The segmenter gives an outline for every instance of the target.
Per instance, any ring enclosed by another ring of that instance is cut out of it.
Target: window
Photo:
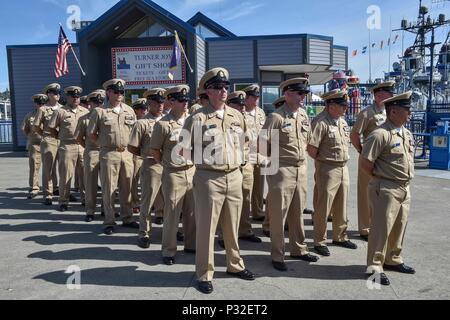
[[[215,33],[205,26],[200,23],[195,27],[196,29],[196,34],[204,38],[216,38],[221,37]]]
[[[279,88],[278,86],[263,86],[262,89],[262,99],[263,107],[264,111],[268,114],[273,113],[274,109],[275,110],[272,104],[280,97],[280,93]]]
[[[157,22],[150,17],[145,17],[138,22],[122,34],[119,38],[138,38],[161,37],[167,37],[174,36],[172,32],[158,22]]]

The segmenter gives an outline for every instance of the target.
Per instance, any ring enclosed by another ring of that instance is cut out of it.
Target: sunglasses
[[[300,96],[306,95],[310,92],[305,91],[291,90],[289,90],[290,92],[294,92],[298,94]]]
[[[54,90],[50,90],[46,92],[48,93],[46,94],[49,94],[60,95],[60,91]]]
[[[171,99],[172,102],[174,102],[178,101],[180,103],[185,103],[189,102],[189,99],[185,98],[180,98],[176,99]]]
[[[114,90],[114,92],[113,90],[114,94],[119,95],[124,95],[125,93],[125,91],[123,90]]]
[[[226,85],[213,85],[209,87],[209,89],[218,90],[224,90],[224,88],[227,92],[230,88],[230,87]]]

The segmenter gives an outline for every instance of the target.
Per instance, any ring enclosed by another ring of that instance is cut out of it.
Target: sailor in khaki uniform
[[[49,100],[46,106],[41,107],[38,111],[37,115],[35,118],[34,124],[36,132],[43,137],[40,148],[41,152],[42,168],[42,181],[44,192],[45,205],[52,205],[52,200],[54,195],[57,195],[57,188],[58,184],[57,175],[57,165],[59,142],[57,138],[53,136],[48,125],[55,111],[62,107],[59,103],[60,97],[60,92],[61,88],[59,84],[55,83],[49,85],[43,90],[43,94],[47,95]]]
[[[40,190],[39,183],[39,173],[41,165],[41,158],[40,145],[42,140],[42,136],[38,133],[36,131],[34,124],[34,122],[38,113],[39,109],[48,103],[48,96],[41,94],[35,94],[32,98],[35,108],[35,110],[27,114],[24,119],[21,127],[22,131],[27,138],[27,147],[29,159],[29,194],[28,199],[34,199],[38,194]]]
[[[252,162],[254,179],[253,184],[253,189],[251,195],[251,213],[254,221],[263,221],[265,217],[264,202],[264,185],[266,180],[265,176],[261,175],[261,158],[257,151],[257,139],[251,142],[252,148],[250,163]],[[252,85],[242,90],[246,93],[246,104],[244,112],[245,120],[253,136],[257,137],[265,123],[266,117],[265,112],[259,107],[260,101],[260,87],[257,85]],[[242,236],[242,232],[247,233],[247,236],[252,234],[250,227],[249,217],[241,229],[241,236],[242,240],[246,240],[246,236]],[[254,242],[259,242],[257,238],[249,236],[247,239]]]
[[[270,212],[267,210],[266,209],[264,221],[262,226],[263,230],[263,234],[267,237],[270,238]],[[279,98],[272,103],[272,105],[274,108],[276,110],[283,106],[284,105],[286,101],[284,97],[284,96]]]
[[[89,120],[94,110],[103,106],[106,98],[106,93],[102,90],[96,90],[87,96],[88,105],[89,105],[90,112],[81,118],[78,124],[77,133],[76,135],[79,143],[85,148],[84,155],[84,179],[85,191],[86,213],[85,221],[89,223],[93,221],[95,217],[96,205],[98,190],[98,184],[100,165],[100,157],[99,159],[100,150],[99,146],[93,141],[87,131],[89,124]]]
[[[306,205],[307,183],[306,149],[310,132],[310,124],[308,116],[302,106],[306,96],[310,92],[309,81],[305,78],[295,78],[284,82],[279,86],[285,97],[286,103],[269,116],[263,128],[264,132],[260,138],[268,144],[262,145],[261,155],[268,156],[272,167],[277,161],[280,167],[275,174],[267,177],[269,188],[267,203],[271,217],[270,222],[270,230],[272,245],[271,253],[273,267],[280,271],[288,271],[285,262],[285,241],[284,234],[286,221],[289,227],[290,254],[292,258],[312,262],[318,261],[318,257],[310,254],[305,243],[305,237],[303,217],[303,211]],[[279,146],[272,140],[277,134],[279,138]],[[275,158],[278,152],[280,157]]]
[[[381,285],[389,285],[390,282],[383,270],[390,270],[414,275],[415,269],[405,265],[401,255],[411,201],[410,183],[414,176],[414,138],[412,133],[404,127],[410,117],[412,90],[384,101],[387,115],[387,121],[371,133],[365,142],[362,152],[362,168],[372,178],[369,184],[369,197],[372,221],[368,247],[367,274],[378,274]]]
[[[343,118],[348,107],[348,97],[346,91],[334,90],[321,96],[327,105],[323,115],[314,120],[312,124],[311,136],[308,147],[308,153],[315,161],[316,170],[315,177],[317,194],[314,205],[314,239],[316,251],[323,256],[331,256],[326,244],[327,236],[327,221],[330,214],[333,209],[333,244],[350,249],[357,249],[356,245],[349,241],[347,234],[347,204],[349,185],[349,174],[347,164],[349,157],[350,130],[347,123]]]
[[[374,95],[375,101],[374,105],[362,111],[358,116],[352,130],[351,137],[352,144],[360,154],[364,144],[371,132],[372,132],[386,121],[386,113],[382,101],[392,97],[394,93],[395,81],[389,81],[375,86],[371,90]],[[370,180],[370,176],[367,175],[361,167],[361,159],[360,157],[358,173],[358,217],[359,233],[362,238],[367,241],[370,230],[370,211],[367,191]]]
[[[243,113],[245,109],[245,105],[246,93],[242,91],[235,91],[228,96],[227,104],[234,109],[242,113]]]
[[[55,136],[57,135],[60,141],[59,154],[59,171],[60,183],[59,210],[63,212],[67,211],[70,198],[70,189],[72,179],[77,172],[83,172],[83,156],[84,148],[77,142],[76,130],[79,120],[84,116],[90,112],[87,109],[79,105],[82,89],[78,87],[74,86],[65,89],[67,100],[67,105],[61,108],[54,113],[49,123],[49,128]],[[84,202],[84,180],[82,175],[79,179],[80,184],[79,187],[82,200]]]
[[[151,218],[151,211],[153,205],[157,210],[161,210],[161,218],[163,210],[157,207],[165,205],[161,198],[161,203],[157,204],[158,197],[161,197],[161,183],[163,168],[161,164],[156,161],[152,155],[150,147],[150,143],[155,124],[162,119],[163,106],[165,90],[160,88],[156,88],[143,93],[149,107],[149,112],[146,118],[137,121],[131,133],[130,140],[128,146],[128,150],[135,155],[139,155],[144,159],[141,172],[142,190],[142,198],[140,212],[140,228],[138,246],[147,250],[150,246],[150,238],[152,229]]]
[[[98,108],[94,110],[89,122],[88,132],[93,140],[100,146],[100,170],[105,217],[104,223],[105,227],[104,233],[107,235],[113,234],[116,226],[114,208],[114,202],[115,192],[118,187],[119,191],[120,205],[120,213],[124,227],[135,229],[139,229],[139,224],[134,221],[131,203],[131,189],[133,170],[133,156],[127,149],[131,131],[136,122],[136,116],[132,108],[123,102],[125,91],[125,81],[120,79],[112,79],[103,84],[108,99],[104,109]]]
[[[143,162],[143,158],[139,155],[133,155],[133,159],[134,167],[132,187],[131,191],[132,195],[132,201],[133,213],[139,213],[140,211],[141,200],[139,194],[139,183],[141,174],[141,170]],[[133,110],[135,111],[137,120],[141,120],[145,118],[148,114],[148,110],[147,99],[146,98],[142,99],[137,99],[132,105]]]
[[[183,157],[179,143],[181,131],[188,115],[189,86],[181,85],[167,90],[166,94],[167,98],[172,104],[172,108],[170,114],[162,118],[154,127],[150,145],[154,158],[159,162],[163,164],[164,169],[162,179],[162,186],[165,203],[165,216],[163,229],[162,250],[163,262],[167,265],[171,265],[175,264],[175,256],[177,252],[177,233],[181,215],[183,213],[182,217],[185,236],[185,253],[195,253],[196,248],[195,239],[195,221],[194,210],[193,179],[195,168],[192,161]]]
[[[200,82],[200,87],[205,89],[210,101],[208,106],[203,108],[187,119],[184,128],[191,135],[190,139],[183,139],[183,146],[187,148],[192,147],[192,157],[196,166],[196,172],[194,178],[194,188],[197,237],[196,271],[198,280],[198,289],[203,293],[209,294],[213,292],[212,280],[214,276],[214,240],[219,218],[221,218],[221,225],[226,249],[227,265],[227,272],[231,275],[247,280],[254,280],[255,276],[245,268],[244,262],[241,258],[238,241],[238,231],[243,198],[242,193],[242,174],[239,169],[242,163],[242,147],[241,143],[246,133],[245,123],[242,114],[226,105],[229,86],[229,74],[227,70],[222,68],[216,68],[207,72]]]
[[[198,102],[191,107],[189,111],[189,112],[191,115],[193,114],[200,109],[207,106],[209,102],[209,99],[204,89],[202,88],[198,88],[197,90]]]

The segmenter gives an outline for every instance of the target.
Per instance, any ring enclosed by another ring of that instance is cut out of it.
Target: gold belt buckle
[[[124,147],[120,147],[116,149],[118,151],[116,152],[121,152],[121,153],[125,152],[126,149]]]

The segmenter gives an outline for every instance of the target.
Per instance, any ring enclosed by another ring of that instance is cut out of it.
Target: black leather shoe
[[[271,238],[271,234],[270,231],[264,230],[263,229],[263,233],[266,237]]]
[[[78,200],[75,196],[71,194],[69,198],[69,201],[72,202],[78,202]]]
[[[287,266],[284,262],[280,262],[272,261],[272,264],[275,269],[279,271],[283,271],[282,272],[288,271],[288,267]]]
[[[219,246],[223,249],[225,249],[225,245],[224,240],[218,240],[218,242]]]
[[[319,261],[319,257],[316,256],[308,253],[308,254],[297,256],[291,256],[292,259],[305,261],[308,262],[315,262]]]
[[[68,206],[66,205],[60,205],[59,210],[60,212],[64,212],[68,211]]]
[[[110,226],[111,227],[106,227],[104,230],[104,234],[107,235],[112,235],[114,232],[114,227]]]
[[[404,264],[396,265],[394,266],[385,264],[384,267],[385,271],[386,270],[394,271],[406,274],[415,274],[416,272],[414,268],[407,266]]]
[[[327,222],[333,222],[333,217],[331,216],[329,216],[327,220]]]
[[[237,277],[243,280],[250,281],[256,280],[255,279],[255,275],[251,272],[248,270],[246,269],[238,273],[232,273],[227,271],[227,274],[232,276]]]
[[[196,250],[192,249],[189,249],[185,248],[184,251],[185,253],[190,254],[196,254]]]
[[[45,199],[44,204],[46,206],[52,206],[53,205],[53,201],[50,199]]]
[[[184,242],[184,240],[185,238],[183,233],[181,232],[177,232],[177,241],[180,242]]]
[[[331,255],[330,251],[329,251],[328,247],[324,246],[315,246],[314,248],[317,253],[323,256],[327,257]]]
[[[32,193],[28,195],[27,199],[31,200],[36,198],[37,196],[37,194],[32,194]]]
[[[262,239],[261,239],[258,237],[254,235],[249,235],[251,236],[239,237],[239,240],[255,243],[262,243]]]
[[[259,217],[255,217],[254,216],[253,221],[258,222],[263,222],[265,219],[265,217],[263,216]]]
[[[163,225],[164,220],[163,219],[162,217],[157,217],[155,220],[155,224],[158,225]]]
[[[175,259],[172,257],[163,257],[163,263],[166,265],[171,266],[175,264]]]
[[[59,189],[58,189],[54,191],[53,194],[55,196],[59,196],[60,194],[59,193]]]
[[[211,294],[214,290],[212,283],[213,282],[205,281],[203,282],[198,282],[198,287],[199,291],[205,294]]]
[[[81,204],[82,207],[86,207],[86,205],[85,201],[82,201]]]
[[[332,241],[333,245],[349,249],[353,249],[353,250],[357,249],[357,245],[348,240],[343,242]]]
[[[376,275],[374,273],[372,274],[368,274],[367,276],[368,278],[372,277],[372,281],[375,282],[379,282],[380,285],[386,286],[390,286],[390,282],[388,278],[385,273],[381,273]]]
[[[85,218],[85,222],[89,223],[95,220],[95,217],[91,215],[87,215]]]
[[[142,238],[139,238],[138,242],[138,246],[143,249],[147,249],[150,248],[150,239],[146,237]]]
[[[358,236],[364,241],[367,242],[369,241],[369,236],[367,235],[362,235]]]
[[[132,223],[124,223],[121,225],[125,228],[135,229],[139,229],[140,228],[139,223],[135,222],[130,222]]]
[[[314,211],[310,209],[305,209],[303,213],[305,214],[312,215],[314,214]]]

